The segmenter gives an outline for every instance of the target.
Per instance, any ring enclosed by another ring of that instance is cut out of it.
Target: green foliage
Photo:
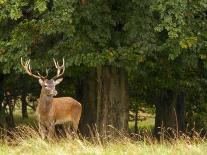
[[[147,31],[153,28],[148,26],[151,24],[149,10],[144,11],[149,18],[144,25],[139,22],[143,19],[134,20],[141,11],[137,12],[137,7],[142,8],[146,5],[149,9],[149,5],[147,2],[144,6],[133,2],[123,1],[117,8],[118,3],[112,0],[109,4],[103,1],[95,1],[83,6],[74,1],[55,1],[51,4],[51,1],[37,0],[33,2],[20,1],[13,5],[20,11],[19,16],[15,15],[16,20],[9,29],[7,27],[7,36],[1,39],[1,47],[4,52],[0,55],[0,59],[3,64],[3,69],[4,73],[8,73],[12,70],[19,71],[19,65],[14,65],[20,56],[28,57],[32,57],[35,59],[39,59],[39,57],[44,57],[48,59],[52,57],[59,57],[64,56],[67,60],[67,66],[83,64],[89,66],[95,66],[99,64],[107,64],[116,65],[128,68],[133,64],[138,64],[143,58],[143,53],[152,47],[143,47],[148,44],[152,32],[149,32],[149,35],[136,33],[138,32]],[[13,18],[2,11],[1,25],[4,29],[10,22],[13,22]],[[5,3],[2,3],[2,7],[7,6],[9,11],[12,8],[6,0]],[[51,10],[47,8],[48,5],[53,5]],[[148,40],[144,41],[144,40],[138,42],[138,40],[147,38]],[[140,52],[138,48],[143,48],[144,51]],[[126,14],[119,12],[129,12]],[[145,14],[143,16],[144,19]]]
[[[41,13],[47,10],[47,4],[48,0],[35,0],[35,8],[33,9],[37,10],[36,9]]]
[[[171,89],[176,92],[183,91],[189,95],[193,89],[198,88],[207,83],[201,81],[206,81],[207,57],[207,23],[206,16],[207,4],[206,0],[188,1],[190,0],[174,0],[170,1],[162,0],[141,0],[137,1],[121,0],[113,0],[109,1],[99,0],[90,0],[84,6],[75,0],[32,0],[0,0],[0,72],[4,74],[14,73],[23,73],[19,62],[21,56],[25,59],[31,58],[32,67],[42,72],[47,68],[51,67],[53,57],[58,59],[65,58],[67,68],[76,66],[87,69],[86,67],[95,67],[99,65],[111,65],[127,69],[129,71],[130,93],[133,101],[142,101],[152,104],[157,93],[165,89]],[[66,75],[71,75],[68,69]],[[205,87],[202,92],[206,91]]]
[[[203,32],[206,27],[205,13],[206,5],[204,0],[198,2],[180,1],[175,1],[167,2],[163,0],[151,1],[123,1],[119,3],[116,1],[104,2],[106,1],[93,1],[85,5],[81,5],[75,1],[55,1],[43,0],[27,1],[25,0],[11,1],[1,1],[1,7],[0,22],[3,29],[7,29],[7,35],[2,38],[0,42],[2,51],[4,51],[1,55],[1,62],[3,62],[3,69],[6,74],[11,70],[19,71],[19,67],[13,64],[22,56],[38,59],[41,57],[48,59],[55,56],[61,57],[62,56],[67,57],[68,62],[68,66],[84,64],[90,66],[95,66],[98,64],[110,64],[128,68],[136,69],[136,66],[145,61],[149,61],[147,57],[152,54],[156,54],[156,51],[163,51],[168,52],[168,56],[169,60],[174,60],[187,50],[191,50],[195,52],[201,52],[199,49],[205,48],[205,42]],[[8,24],[12,25],[6,28]]]

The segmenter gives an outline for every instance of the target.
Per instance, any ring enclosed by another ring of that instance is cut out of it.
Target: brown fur
[[[45,103],[49,105],[49,106],[43,108],[39,105],[37,110],[37,114],[39,114],[41,118],[48,120],[46,119],[54,120],[55,122],[55,124],[61,124],[56,121],[68,122],[66,121],[75,121],[76,124],[78,124],[80,119],[81,113],[81,104],[77,101],[74,99],[70,97],[61,97],[59,98],[54,98],[50,100],[52,102],[50,103]]]
[[[70,97],[66,97],[54,98],[49,96],[49,97],[45,94],[41,94],[45,91],[41,91],[41,93],[38,106],[36,112],[38,116],[39,126],[40,131],[43,138],[46,138],[47,134],[50,136],[54,136],[55,132],[54,130],[54,126],[57,124],[61,124],[71,122],[75,131],[77,131],[81,115],[82,107],[80,103],[74,99]]]

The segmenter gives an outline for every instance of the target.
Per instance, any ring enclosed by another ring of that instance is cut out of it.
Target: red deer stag
[[[57,74],[51,79],[49,80],[48,81],[47,76],[43,76],[38,73],[37,71],[37,75],[33,74],[30,66],[30,60],[28,60],[24,63],[21,57],[21,64],[27,73],[28,74],[33,77],[39,79],[39,83],[42,87],[36,112],[38,117],[39,129],[41,135],[43,139],[47,138],[48,137],[53,137],[55,134],[55,125],[58,124],[63,124],[71,122],[74,130],[77,131],[79,122],[81,115],[82,107],[80,103],[74,99],[70,97],[66,97],[52,98],[57,95],[57,90],[56,92],[55,86],[60,83],[63,79],[64,78],[60,78],[63,74],[65,70],[64,60],[63,58],[63,63],[61,67],[54,59],[53,59],[55,66],[57,70]]]

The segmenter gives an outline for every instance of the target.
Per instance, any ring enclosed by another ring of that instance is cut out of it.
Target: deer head
[[[50,79],[47,79],[48,74],[48,70],[46,68],[46,76],[42,76],[38,71],[36,76],[34,73],[33,75],[32,70],[30,64],[30,60],[27,60],[24,64],[22,57],[21,60],[21,64],[27,73],[28,74],[33,77],[39,79],[39,84],[40,84],[42,88],[42,92],[48,96],[50,96],[52,97],[57,95],[57,90],[56,92],[55,86],[59,84],[59,83],[64,79],[60,77],[64,74],[65,68],[65,62],[63,58],[63,64],[60,66],[58,62],[54,59],[53,59],[55,66],[55,67],[57,70],[57,72],[55,76]]]

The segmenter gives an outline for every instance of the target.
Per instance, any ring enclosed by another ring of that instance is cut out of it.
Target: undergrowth
[[[18,126],[14,131],[8,132],[5,136],[1,138],[0,149],[0,154],[4,155],[11,154],[15,154],[19,155],[26,154],[47,154],[54,155],[58,154],[63,155],[67,154],[71,155],[84,154],[127,154],[132,155],[138,154],[151,155],[164,154],[168,155],[181,154],[202,154],[206,154],[207,150],[207,143],[204,138],[200,136],[200,134],[195,132],[190,136],[183,134],[180,136],[175,136],[174,138],[166,140],[162,139],[158,142],[150,133],[128,134],[124,133],[117,130],[113,128],[113,134],[109,133],[104,135],[100,135],[96,130],[91,132],[91,137],[89,138],[84,137],[79,134],[73,136],[73,138],[58,138],[50,140],[45,140],[41,139],[40,135],[37,131],[37,128],[29,126]]]

